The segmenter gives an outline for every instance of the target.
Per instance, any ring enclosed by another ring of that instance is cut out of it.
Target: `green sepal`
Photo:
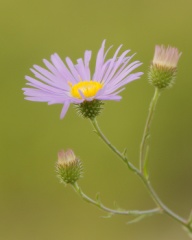
[[[161,89],[170,88],[173,84],[175,80],[176,76],[176,68],[161,67],[157,65],[152,65],[150,68],[148,75],[149,83],[151,83],[151,84],[159,89]]]
[[[76,104],[74,105],[76,109],[78,114],[82,117],[91,119],[92,120],[98,116],[103,108],[104,103],[102,101],[98,100],[94,99],[96,100],[89,101],[85,101],[80,104]]]
[[[73,184],[82,177],[83,169],[83,168],[82,164],[80,160],[76,160],[76,162],[75,162],[70,165],[65,166],[57,165],[56,167],[56,171],[58,176],[62,183],[67,184]]]

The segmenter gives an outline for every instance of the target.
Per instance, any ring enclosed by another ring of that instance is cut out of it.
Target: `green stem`
[[[125,156],[113,145],[112,144],[106,137],[101,130],[98,124],[96,119],[92,119],[94,120],[91,120],[91,122],[95,130],[95,131],[97,134],[110,149],[122,160],[123,160],[123,162],[127,164],[130,170],[136,173],[138,172],[137,168],[132,164],[128,161],[127,157]]]
[[[156,87],[154,95],[151,102],[149,109],[149,111],[143,135],[140,147],[140,170],[143,174],[147,175],[147,171],[146,167],[148,150],[149,150],[148,143],[150,135],[150,129],[152,121],[156,106],[158,99],[160,95],[160,90],[157,88]]]
[[[143,183],[147,189],[151,197],[155,203],[158,207],[158,211],[162,213],[164,213],[169,216],[173,219],[181,224],[185,227],[192,233],[192,229],[191,222],[184,219],[176,214],[171,210],[161,201],[159,197],[154,190],[148,179],[145,176],[141,170],[140,171],[132,164],[128,161],[127,157],[123,155],[120,151],[118,151],[116,147],[112,145],[108,139],[105,136],[99,127],[98,123],[97,123],[96,119],[92,120],[91,121],[93,126],[97,134],[110,149],[119,157],[120,157],[130,170],[134,172],[140,179]],[[155,109],[156,103],[160,93],[156,89],[151,105],[147,122],[145,129],[141,146],[142,152],[141,156],[143,157],[146,153],[146,145],[147,141],[146,137],[149,132],[152,118]],[[86,200],[88,199],[87,198],[82,195],[82,197]],[[90,203],[94,204],[91,199]]]
[[[188,225],[187,220],[184,219],[176,214],[171,210],[162,202],[157,194],[154,190],[150,182],[148,181],[141,173],[140,178],[148,190],[152,198],[156,204],[161,210],[163,212],[167,215],[175,220],[181,224],[188,228]]]
[[[96,201],[87,196],[81,189],[77,183],[75,183],[72,185],[76,192],[81,196],[83,200],[97,207],[102,210],[111,214],[121,215],[125,215],[142,216],[149,216],[156,213],[161,213],[160,209],[158,208],[147,210],[142,211],[136,210],[128,210],[130,211],[121,210],[111,209],[105,206],[101,203],[99,199]]]
[[[161,208],[163,212],[173,218],[180,223],[185,226],[187,225],[187,221],[176,214],[169,209],[160,199],[154,190],[149,181],[147,178],[148,178],[147,169],[146,162],[147,164],[148,158],[149,145],[150,131],[151,125],[155,110],[157,102],[160,96],[160,91],[157,87],[155,90],[155,92],[150,104],[149,111],[142,139],[140,147],[140,174],[138,174],[140,178],[147,188],[151,196],[156,204]]]

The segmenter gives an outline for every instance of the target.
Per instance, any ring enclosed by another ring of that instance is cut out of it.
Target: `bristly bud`
[[[72,150],[68,150],[65,152],[63,150],[58,153],[58,160],[56,164],[56,169],[59,179],[60,177],[61,182],[68,184],[68,183],[73,184],[81,177],[82,177],[82,166],[81,161],[77,158]]]
[[[159,89],[163,89],[168,88],[172,86],[175,80],[177,71],[177,64],[179,59],[181,55],[181,53],[179,53],[178,49],[173,47],[166,47],[162,45],[160,46],[157,45],[155,48],[155,52],[154,56],[148,75],[149,81],[151,84]]]
[[[75,107],[77,111],[77,113],[81,116],[85,118],[88,118],[92,120],[99,115],[101,111],[103,108],[104,103],[102,101],[94,99],[95,100],[89,101],[85,101],[80,104],[76,104]]]

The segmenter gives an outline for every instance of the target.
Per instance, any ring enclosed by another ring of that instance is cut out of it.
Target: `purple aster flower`
[[[35,77],[26,76],[27,84],[30,88],[23,88],[24,93],[26,100],[42,102],[48,102],[48,104],[63,104],[63,108],[60,117],[64,117],[71,103],[77,105],[105,100],[111,100],[118,101],[122,98],[119,94],[124,88],[124,86],[130,82],[139,78],[143,73],[139,72],[135,73],[130,73],[135,69],[142,64],[138,61],[130,62],[133,56],[127,56],[130,50],[125,51],[119,55],[119,51],[123,45],[119,46],[112,58],[106,60],[107,53],[111,47],[105,52],[105,40],[104,40],[101,47],[98,52],[96,60],[95,72],[91,76],[89,64],[91,57],[91,51],[85,51],[84,58],[77,59],[77,63],[75,65],[68,56],[66,59],[66,65],[56,53],[51,56],[51,62],[44,59],[43,61],[47,69],[34,65],[31,70]]]

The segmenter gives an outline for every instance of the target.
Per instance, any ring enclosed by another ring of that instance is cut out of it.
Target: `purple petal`
[[[109,74],[106,78],[105,76],[105,83],[110,81],[111,79],[114,75],[117,70],[122,64],[123,62],[124,64],[124,59],[126,55],[130,50],[128,50],[124,52],[118,59],[114,65],[114,66],[110,74],[110,76]]]
[[[128,66],[128,67],[123,70],[125,71],[123,71],[116,77],[114,77],[113,82],[119,82],[123,80],[126,76],[129,76],[127,75],[131,73],[130,72],[134,70],[136,68],[142,64],[142,63],[137,62],[139,63],[137,63],[135,62],[129,65]]]
[[[51,55],[51,60],[54,65],[65,79],[68,81],[72,82],[73,84],[78,82],[79,81],[74,78],[74,77],[68,69],[64,63],[58,55],[59,54],[54,53],[56,54]]]
[[[69,57],[67,57],[66,60],[66,62],[72,74],[77,81],[78,83],[80,79],[80,77],[73,63]]]
[[[50,80],[45,77],[35,70],[34,69],[30,69],[31,71],[35,76],[35,77],[49,85],[53,86],[54,87],[58,88],[58,84],[61,88],[65,88],[65,85],[68,90],[69,86],[67,84],[66,86],[64,81],[60,81],[60,83],[57,82],[57,83]],[[25,78],[26,80],[27,75]]]
[[[63,89],[59,89],[59,88],[52,87],[49,85],[43,83],[32,78],[28,76],[26,76],[25,79],[29,81],[29,82],[31,82],[26,84],[36,88],[46,91],[53,93],[58,93],[62,94],[63,93]]]
[[[125,85],[131,82],[132,81],[139,79],[139,77],[144,73],[134,73],[136,74],[132,74],[130,75],[122,81],[117,83],[116,85],[112,86],[106,90],[107,93],[111,93],[115,91]]]
[[[90,72],[89,63],[91,59],[92,52],[90,51],[85,51],[84,58],[85,69],[87,77],[87,80],[91,79],[90,78]]]
[[[107,71],[103,77],[104,79],[108,79],[107,78],[111,70],[113,69],[114,65],[115,62],[118,54],[122,46],[121,44],[116,51],[113,57],[107,70]]]
[[[102,96],[97,99],[102,100],[110,100],[119,101],[123,98],[121,96],[115,95],[110,95],[108,96]]]
[[[70,102],[67,101],[65,102],[60,115],[60,119],[64,118],[65,115],[70,105]]]
[[[99,51],[98,52],[96,60],[96,63],[95,72],[93,76],[94,79],[97,79],[97,75],[98,75],[104,62],[104,52],[105,44],[106,40],[105,39],[102,43],[102,45]]]
[[[35,68],[33,69],[35,69],[47,78],[52,81],[55,82],[56,78],[54,75],[47,70],[37,65],[32,66]]]
[[[75,65],[76,69],[78,72],[78,74],[81,78],[81,80],[91,80],[87,77],[87,73],[85,69],[84,63],[82,59],[78,59],[77,62],[79,64]]]

